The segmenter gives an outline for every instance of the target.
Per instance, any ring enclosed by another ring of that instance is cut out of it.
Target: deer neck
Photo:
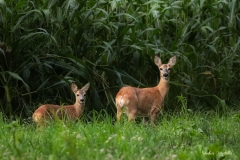
[[[159,83],[157,87],[163,98],[165,97],[168,92],[169,88],[169,80],[165,80],[164,78],[161,78]]]
[[[84,107],[83,109],[84,105],[85,104],[76,102],[74,105],[74,107],[76,111],[77,114],[79,114],[83,111]]]

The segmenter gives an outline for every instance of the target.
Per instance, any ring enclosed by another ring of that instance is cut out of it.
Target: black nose
[[[80,99],[81,102],[84,102],[84,99]]]
[[[164,77],[168,77],[168,73],[164,73],[163,75]]]

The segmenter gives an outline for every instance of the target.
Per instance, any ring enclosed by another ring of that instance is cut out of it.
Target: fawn
[[[176,63],[176,56],[174,56],[169,60],[168,64],[162,64],[161,59],[157,56],[156,55],[154,60],[160,71],[160,81],[158,85],[154,87],[150,88],[137,88],[129,86],[125,87],[122,88],[117,94],[115,100],[116,100],[117,116],[117,121],[120,121],[122,113],[122,110],[125,106],[129,121],[134,121],[136,116],[149,117],[150,117],[152,124],[155,124],[156,119],[160,111],[163,107],[164,103],[164,99],[167,93],[168,93],[169,87],[170,70]]]
[[[61,120],[64,118],[68,118],[70,120],[74,121],[82,115],[85,106],[86,94],[87,90],[89,89],[90,83],[88,83],[83,87],[80,90],[75,83],[71,83],[71,88],[76,97],[76,101],[75,104],[72,105],[62,106],[50,104],[45,104],[41,106],[33,113],[32,117],[33,119],[38,125],[43,126],[45,121],[54,118],[52,119],[57,118]]]

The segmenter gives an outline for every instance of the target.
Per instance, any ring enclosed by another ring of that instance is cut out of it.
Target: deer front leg
[[[160,109],[158,107],[154,106],[153,106],[150,112],[150,116],[151,122],[154,126],[156,122],[156,119],[159,113],[160,113]]]

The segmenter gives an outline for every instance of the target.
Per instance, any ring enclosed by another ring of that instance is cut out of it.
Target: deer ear
[[[172,56],[174,57],[171,57],[168,63],[168,66],[169,64],[171,68],[173,66],[176,64],[176,55]]]
[[[90,85],[90,83],[87,83],[84,87],[83,86],[81,90],[83,90],[87,91],[89,89]]]
[[[157,66],[161,66],[162,64],[161,60],[156,54],[154,60],[154,61]]]
[[[74,83],[72,83],[71,86],[71,88],[74,93],[77,92],[78,88],[76,84]]]

